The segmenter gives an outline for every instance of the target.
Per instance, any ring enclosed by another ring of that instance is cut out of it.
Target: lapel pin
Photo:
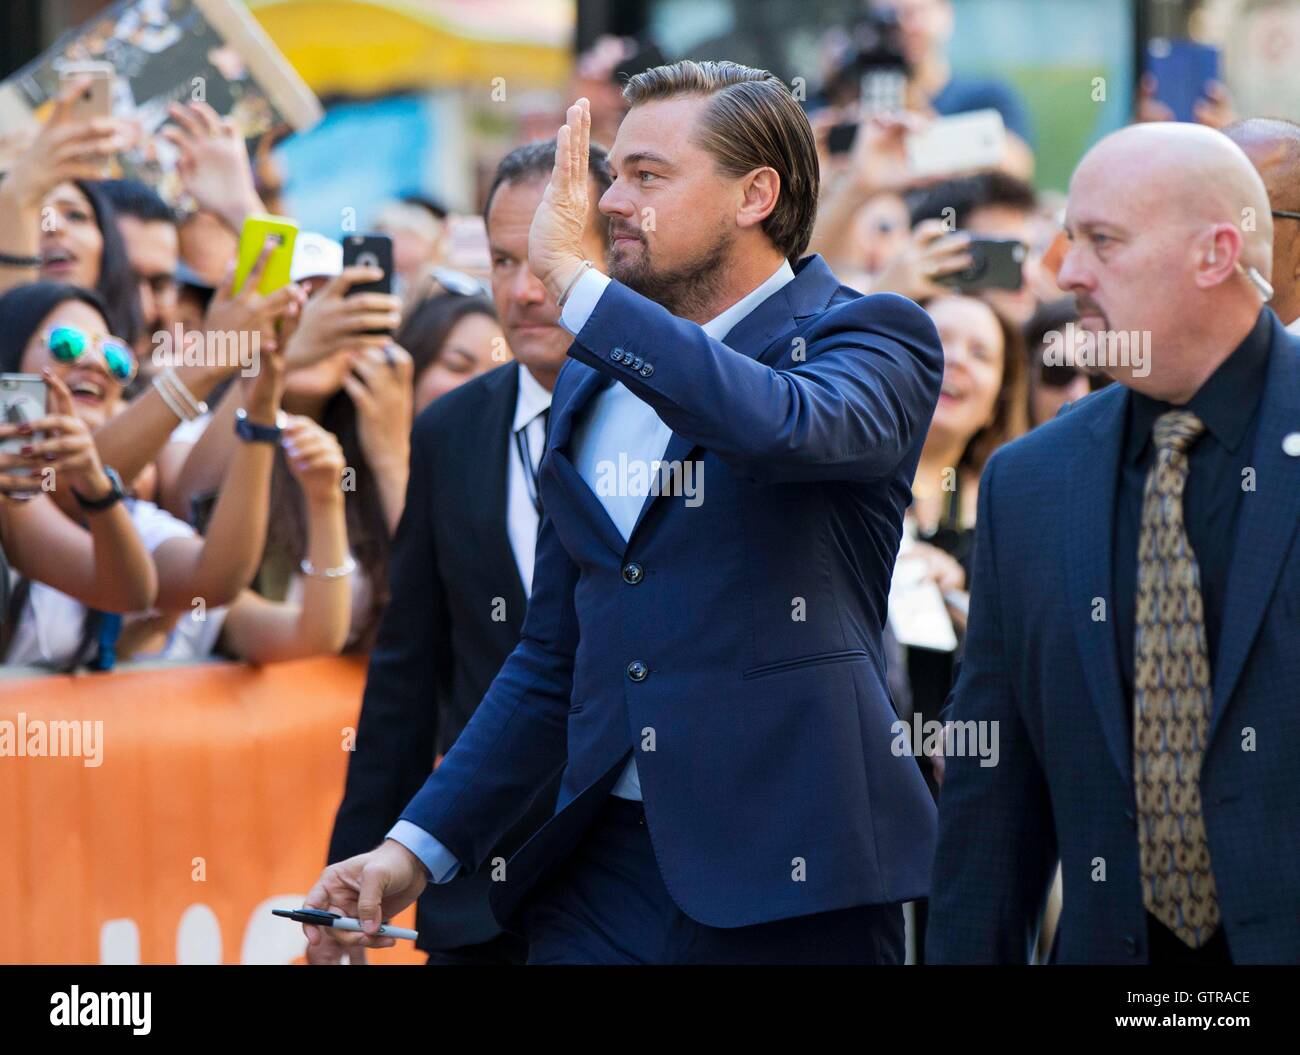
[[[1293,432],[1286,435],[1283,439],[1282,444],[1282,448],[1285,454],[1291,457],[1300,457],[1300,432]]]

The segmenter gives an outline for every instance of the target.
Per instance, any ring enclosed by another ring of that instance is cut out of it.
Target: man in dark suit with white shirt
[[[392,555],[391,596],[371,658],[356,746],[330,846],[329,861],[341,860],[375,846],[459,735],[519,637],[532,576],[540,508],[536,476],[544,445],[551,392],[571,339],[559,326],[559,308],[527,266],[528,231],[555,162],[554,139],[520,146],[500,162],[484,210],[492,264],[493,298],[515,360],[437,399],[414,423],[409,488]],[[430,963],[522,963],[526,950],[521,937],[502,932],[487,904],[487,868],[428,889],[418,908],[419,946],[430,953]],[[494,855],[508,855],[552,813],[556,788],[554,782],[499,844]],[[603,259],[608,222],[593,206],[585,239],[587,251]],[[605,153],[595,148],[588,168],[595,200],[610,185]],[[341,947],[332,943],[309,948],[312,963],[337,963]]]

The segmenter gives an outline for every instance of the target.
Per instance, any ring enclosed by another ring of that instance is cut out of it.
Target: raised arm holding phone
[[[90,83],[88,76],[66,82],[47,120],[29,147],[17,158],[12,168],[0,181],[0,291],[38,280],[41,260],[42,207],[49,193],[61,184],[77,180],[102,179],[105,163],[115,154],[129,146],[135,137],[130,123],[107,115],[81,119],[76,112],[77,99]]]
[[[65,383],[50,371],[42,375],[48,388],[48,415],[24,425],[0,423],[0,440],[27,437],[26,453],[0,453],[0,542],[11,565],[21,576],[46,583],[90,607],[110,611],[140,610],[152,606],[158,589],[155,568],[125,508],[119,502],[86,516],[85,529],[71,523],[42,490],[45,468],[52,470],[52,479],[95,503],[113,490],[88,428],[74,413],[72,396]]]

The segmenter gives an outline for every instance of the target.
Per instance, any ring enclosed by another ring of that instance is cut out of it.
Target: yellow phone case
[[[255,214],[247,217],[241,231],[233,289],[237,294],[256,263],[269,236],[277,236],[281,243],[272,251],[258,287],[259,294],[266,295],[290,283],[292,253],[298,229],[296,222],[288,218],[266,214]]]

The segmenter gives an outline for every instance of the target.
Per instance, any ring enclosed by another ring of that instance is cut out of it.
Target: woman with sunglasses
[[[92,610],[125,611],[150,607],[157,593],[157,579],[153,563],[125,508],[119,503],[101,504],[113,492],[113,482],[99,459],[89,428],[75,416],[71,392],[52,370],[44,373],[48,396],[46,414],[24,424],[0,423],[0,441],[22,440],[14,453],[0,453],[0,656],[7,650],[15,630],[15,611],[23,599],[12,590],[11,569],[20,582],[39,582]],[[46,480],[89,507],[84,514],[86,529],[82,529],[59,509],[44,488]]]
[[[147,501],[131,500],[126,504],[132,521],[153,558],[159,584],[154,607],[165,614],[190,613],[199,600],[210,610],[235,600],[253,576],[259,562],[266,529],[269,483],[275,443],[254,441],[240,443],[229,464],[206,537]],[[129,346],[109,333],[104,306],[95,294],[74,286],[41,282],[0,295],[0,371],[38,373],[47,370],[69,390],[76,419],[93,431],[122,411],[122,392],[137,367]],[[34,583],[28,590],[6,660],[66,668],[88,660],[98,642],[100,656],[114,651],[115,641],[95,640],[88,614],[75,599]],[[263,353],[260,372],[246,391],[245,416],[250,429],[275,430],[283,382],[283,365],[278,356]],[[72,494],[57,488],[53,497],[70,519],[82,515]],[[46,437],[31,445],[34,460],[59,451],[59,439]],[[336,546],[322,545],[320,558],[328,569],[343,564]],[[123,488],[119,478],[113,487],[119,497]],[[139,613],[125,622],[139,622]]]
[[[113,155],[132,143],[136,134],[128,122],[114,117],[81,119],[74,116],[72,103],[89,81],[71,82],[54,103],[49,117],[30,146],[19,154],[0,184],[0,291],[44,280],[72,285],[99,292],[110,330],[131,345],[140,322],[137,285],[112,208],[97,184]],[[177,422],[165,397],[155,388],[147,388],[130,403],[129,411],[105,422],[96,433],[96,443],[105,461],[113,465],[129,488],[142,482]],[[264,252],[243,290],[235,295],[228,280],[208,308],[205,329],[229,333],[258,331],[263,349],[275,348],[277,320],[292,316],[302,302],[301,290],[291,285],[262,298],[255,288],[269,253]],[[164,371],[175,395],[199,405],[239,368],[235,365],[191,363]]]

